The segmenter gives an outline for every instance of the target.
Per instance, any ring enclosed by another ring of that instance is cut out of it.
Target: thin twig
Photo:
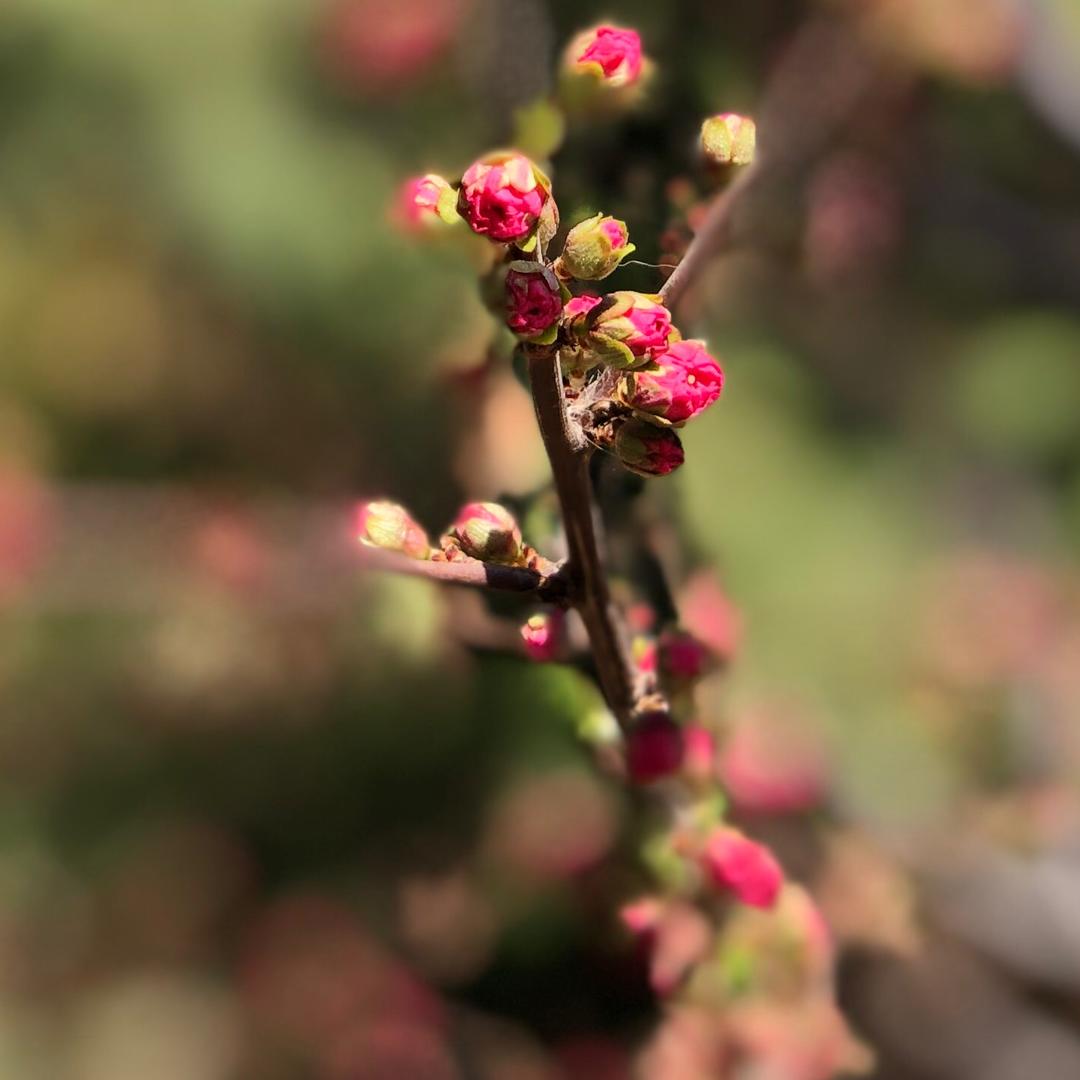
[[[551,350],[537,350],[529,356],[530,384],[540,432],[547,451],[560,504],[569,554],[566,570],[570,576],[574,594],[573,602],[585,625],[593,651],[598,681],[610,709],[624,729],[631,721],[639,701],[623,623],[612,602],[596,536],[594,504],[588,470],[589,450],[580,448],[569,432],[558,354]]]
[[[810,19],[792,39],[761,102],[758,120],[761,143],[753,164],[742,170],[731,184],[715,198],[680,263],[658,292],[668,309],[674,309],[712,257],[735,246],[738,237],[734,228],[739,207],[767,176],[774,178],[800,170],[828,141],[869,91],[880,72],[842,21],[826,14]]]
[[[469,558],[458,561],[436,561],[411,558],[397,552],[362,546],[360,550],[361,564],[378,570],[425,578],[445,583],[471,586],[532,595],[547,602],[565,602],[569,596],[569,576],[563,568],[549,576],[528,568],[489,563]]]
[[[740,201],[755,184],[760,173],[759,165],[751,165],[742,171],[727,189],[715,198],[702,224],[677,267],[658,292],[661,300],[670,310],[674,308],[707,262],[722,249],[730,247],[734,236],[733,223],[736,209]]]

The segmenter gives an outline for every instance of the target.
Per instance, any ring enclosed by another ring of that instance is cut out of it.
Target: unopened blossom
[[[624,403],[639,412],[668,424],[681,425],[713,404],[720,395],[724,381],[723,370],[699,340],[675,341],[645,367],[627,373],[622,381],[619,393]]]
[[[494,502],[472,502],[461,508],[451,528],[450,535],[466,555],[484,561],[511,564],[519,563],[524,558],[524,546],[521,531],[515,518],[507,509]]]
[[[672,324],[671,313],[655,296],[629,291],[617,291],[606,297],[603,306],[590,313],[584,324],[586,346],[596,352],[603,362],[617,368],[630,368],[644,365],[666,351],[681,336]]]
[[[748,165],[753,160],[756,142],[756,125],[752,119],[732,113],[724,113],[706,119],[702,125],[701,136],[702,150],[708,159],[717,164]]]
[[[620,919],[630,932],[636,936],[649,935],[655,931],[665,910],[665,902],[658,896],[643,896],[622,906],[619,913]]]
[[[633,472],[647,477],[668,475],[683,464],[685,457],[681,442],[674,430],[631,418],[619,424],[610,442],[603,447],[616,457],[624,467]]]
[[[563,312],[563,302],[560,287],[554,274],[540,266],[534,273],[512,269],[507,273],[505,288],[506,320],[508,326],[517,336],[528,339],[541,336],[557,324]]]
[[[647,714],[637,720],[627,736],[626,747],[627,769],[631,778],[637,783],[648,784],[677,772],[681,765],[683,756],[683,740],[681,730],[665,711]]]
[[[702,856],[702,867],[712,883],[718,887],[732,892],[741,902],[750,906],[766,908],[774,904],[784,880],[783,871],[768,848],[752,840],[734,828],[722,826],[713,831],[707,841]]]
[[[564,59],[564,74],[590,80],[611,88],[620,88],[634,85],[641,77],[644,68],[640,36],[635,30],[607,25],[601,25],[576,35],[568,45]]]
[[[459,192],[458,211],[473,231],[494,241],[504,243],[525,241],[534,233],[550,196],[550,187],[546,178],[526,156],[512,152],[490,154],[473,163],[464,174]]]
[[[716,741],[711,731],[699,724],[691,724],[684,727],[684,758],[683,767],[686,774],[692,779],[703,782],[712,779],[715,773],[717,749]]]
[[[431,552],[430,542],[424,530],[400,504],[380,500],[362,504],[357,508],[356,527],[357,539],[363,544],[403,553],[413,558],[427,559]]]
[[[398,219],[407,227],[414,229],[421,229],[444,223],[445,220],[440,212],[440,203],[445,207],[448,203],[452,207],[452,187],[449,182],[439,175],[433,173],[411,178],[404,182],[398,192],[397,211]]]
[[[625,223],[612,217],[598,214],[572,227],[567,237],[562,254],[555,267],[563,276],[583,280],[598,280],[608,277],[619,265],[622,260],[636,249],[629,241],[628,230]]]
[[[549,612],[532,614],[520,630],[526,652],[530,659],[539,662],[552,661],[558,654],[561,646],[565,619],[563,612],[557,610]]]
[[[669,628],[662,633],[658,642],[659,667],[662,674],[678,682],[692,682],[701,678],[714,665],[714,656],[705,644],[687,631],[676,628]]]

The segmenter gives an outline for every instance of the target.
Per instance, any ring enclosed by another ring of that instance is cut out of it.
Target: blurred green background
[[[659,72],[641,109],[604,125],[574,125],[552,172],[564,222],[601,208],[627,219],[641,260],[660,263],[684,229],[685,193],[710,190],[693,149],[703,115],[755,109],[792,39],[819,19],[840,37],[845,63],[873,71],[865,92],[833,132],[770,187],[739,250],[715,265],[680,321],[724,359],[725,397],[686,433],[688,465],[645,496],[684,528],[693,563],[716,566],[742,618],[742,648],[730,675],[704,688],[703,710],[716,719],[779,708],[823,740],[830,764],[832,828],[869,837],[897,879],[912,884],[930,952],[891,960],[882,898],[844,889],[831,918],[882,932],[851,932],[840,992],[886,1077],[1071,1078],[1080,1052],[1080,803],[1080,10],[1073,0],[736,1],[301,0],[10,0],[0,8],[0,1076],[24,1080],[229,1080],[233,1078],[622,1077],[656,1010],[611,913],[640,881],[633,850],[634,807],[592,768],[574,729],[599,701],[579,675],[468,646],[476,609],[418,582],[360,575],[350,542],[352,502],[382,493],[405,501],[435,536],[464,498],[525,497],[548,475],[527,400],[479,301],[469,246],[401,236],[386,213],[403,178],[430,169],[452,177],[483,151],[529,135],[513,115],[548,89],[561,42],[602,16],[639,29]],[[973,1002],[969,1016],[917,1011],[960,986]],[[652,290],[658,271],[629,266],[617,285]],[[985,1057],[1001,1039],[1036,1050]]]

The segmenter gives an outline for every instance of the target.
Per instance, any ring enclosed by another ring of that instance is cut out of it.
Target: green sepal
[[[530,338],[526,339],[529,343],[543,345],[549,345],[555,342],[558,336],[559,328],[558,321],[541,334]]]
[[[549,197],[541,212],[537,227],[537,232],[540,242],[546,246],[554,237],[558,231],[559,225],[559,215],[557,205],[553,197]]]
[[[628,369],[642,362],[640,358],[636,357],[628,346],[621,342],[601,334],[589,333],[586,337],[587,345],[590,351],[598,358],[599,362],[617,369]]]
[[[439,218],[447,224],[453,224],[462,220],[458,210],[458,192],[455,188],[451,187],[443,190],[440,195],[435,209]]]

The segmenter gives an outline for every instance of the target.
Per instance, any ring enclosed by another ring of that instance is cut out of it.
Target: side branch
[[[370,547],[361,547],[361,565],[384,571],[425,578],[444,583],[470,586],[533,595],[547,602],[566,602],[570,595],[570,579],[564,568],[548,575],[524,567],[508,566],[471,559],[456,561],[437,561],[412,558],[397,552]]]
[[[598,544],[594,519],[595,509],[587,466],[589,453],[572,437],[568,425],[558,355],[547,349],[533,352],[529,357],[529,376],[539,428],[550,461],[566,534],[569,557],[566,569],[570,576],[574,597],[573,602],[584,622],[593,652],[600,687],[607,702],[622,727],[629,725],[639,700],[624,630],[611,598]]]
[[[676,268],[658,292],[661,300],[669,309],[673,309],[710,259],[722,250],[731,246],[734,237],[733,222],[738,203],[754,185],[760,172],[760,165],[754,164],[741,171],[732,184],[715,198],[702,224]]]

